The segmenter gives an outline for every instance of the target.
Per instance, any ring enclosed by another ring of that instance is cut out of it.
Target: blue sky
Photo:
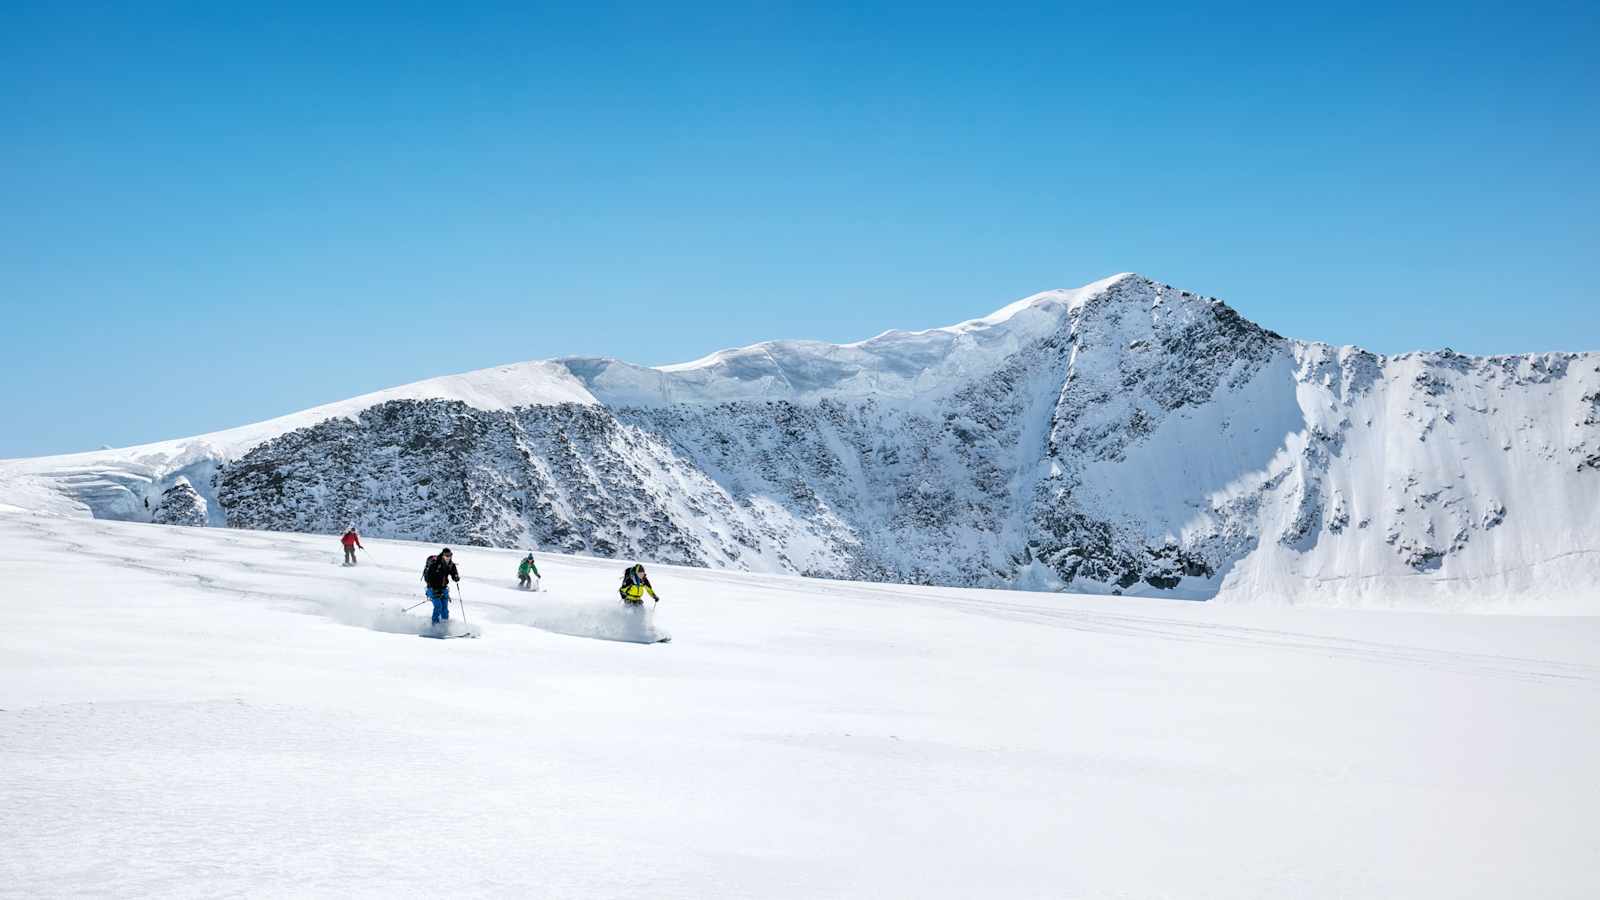
[[[6,320],[0,458],[118,445],[210,431],[433,375],[540,357],[603,354],[656,365],[768,338],[859,339],[891,327],[930,327],[981,315],[1024,295],[1130,270],[1223,299],[1280,333],[1390,351],[1447,346],[1474,353],[1600,348],[1596,307],[1600,16],[1593,5],[1422,5],[1406,8],[1148,5],[1131,13],[1065,7],[767,4],[729,6],[464,4],[11,4],[0,8],[0,296]]]

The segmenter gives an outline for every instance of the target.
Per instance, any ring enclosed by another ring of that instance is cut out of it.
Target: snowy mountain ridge
[[[569,358],[561,360],[595,397],[608,406],[645,406],[763,400],[810,401],[819,399],[854,400],[873,398],[910,402],[955,390],[970,377],[1003,365],[1007,356],[1063,328],[1069,318],[1088,301],[1137,276],[1127,272],[1072,290],[1048,291],[1022,299],[987,316],[948,326],[918,331],[890,330],[870,339],[846,344],[780,340],[720,351],[687,363],[647,368],[612,359]]]
[[[573,358],[508,366],[416,383],[212,436],[115,451],[0,462],[0,504],[138,520],[182,477],[199,493],[181,509],[205,509],[211,525],[331,532],[352,520],[374,535],[517,546],[752,570],[888,581],[1162,595],[1247,602],[1595,611],[1600,602],[1600,547],[1593,510],[1600,495],[1600,353],[1555,353],[1479,358],[1442,351],[1383,357],[1355,348],[1290,340],[1250,322],[1223,303],[1127,273],[1074,290],[1038,293],[982,318],[928,331],[892,331],[848,345],[782,340],[718,352],[689,363],[650,369],[611,359]]]

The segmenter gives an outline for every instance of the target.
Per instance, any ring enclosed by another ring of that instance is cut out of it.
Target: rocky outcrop
[[[181,476],[162,493],[160,501],[152,513],[152,521],[158,524],[198,527],[208,525],[208,504],[187,478]]]

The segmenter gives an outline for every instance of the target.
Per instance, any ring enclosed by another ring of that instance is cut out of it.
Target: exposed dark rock
[[[1410,569],[1432,572],[1479,531],[1503,522],[1504,506],[1474,507],[1452,479],[1400,469],[1379,509],[1330,475],[1336,462],[1369,447],[1376,411],[1354,405],[1385,378],[1386,359],[1352,348],[1292,344],[1224,305],[1130,277],[1064,312],[1058,329],[1006,347],[1004,359],[942,389],[935,401],[904,403],[874,399],[760,400],[639,407],[566,404],[487,412],[448,401],[394,401],[277,437],[221,469],[216,500],[233,526],[329,533],[355,522],[366,534],[803,573],[836,577],[952,585],[1028,585],[1112,592],[1174,591],[1197,579],[1213,584],[1258,546],[1289,554],[1306,553],[1323,541],[1374,541],[1373,523]],[[1471,378],[1505,384],[1548,382],[1567,370],[1564,356],[1478,359],[1447,351],[1409,356],[1398,386],[1408,440],[1451,439],[1459,426],[1446,404],[1471,393],[1472,410],[1493,408]],[[1154,523],[1119,492],[1144,478],[1176,486],[1173,519]],[[1187,455],[1209,453],[1222,445],[1233,475],[1195,469],[1196,485],[1158,479]],[[737,357],[743,375],[799,380],[838,378],[836,371],[805,372],[775,358]],[[1568,444],[1580,467],[1600,469],[1600,452]],[[1323,393],[1315,418],[1295,396],[1308,385]],[[1600,417],[1600,391],[1584,396],[1583,417]],[[596,376],[605,364],[570,360],[574,374]],[[1434,533],[1456,537],[1441,550]]]
[[[152,521],[159,524],[195,527],[202,527],[208,524],[208,508],[206,502],[186,478],[181,477],[163,492],[160,500],[152,514]]]

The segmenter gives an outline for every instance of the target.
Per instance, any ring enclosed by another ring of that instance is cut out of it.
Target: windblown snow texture
[[[1250,322],[1223,303],[1130,275],[1073,290],[1037,294],[983,319],[925,332],[892,332],[853,345],[771,342],[657,370],[609,360],[573,359],[459,376],[374,395],[376,403],[293,417],[282,427],[135,452],[12,463],[12,480],[45,478],[99,515],[133,518],[103,494],[119,478],[163,478],[161,459],[216,466],[208,484],[214,524],[332,533],[355,521],[365,534],[573,552],[759,571],[900,582],[1316,603],[1592,609],[1600,599],[1600,547],[1591,516],[1600,492],[1600,353],[1475,358],[1446,351],[1389,356],[1287,339]],[[515,403],[514,378],[526,377],[528,403]]]

